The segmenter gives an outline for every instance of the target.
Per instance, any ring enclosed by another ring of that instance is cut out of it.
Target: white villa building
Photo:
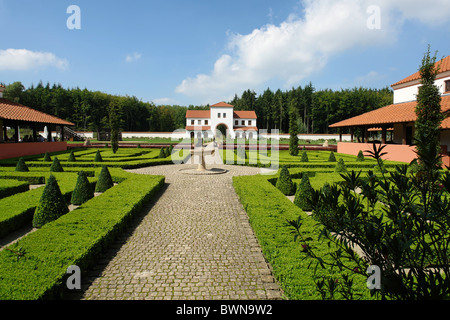
[[[221,102],[210,106],[210,110],[187,110],[186,115],[186,138],[194,137],[207,139],[215,137],[217,134],[217,130],[226,132],[227,137],[235,138],[256,139],[258,134],[257,121],[257,117],[255,111],[235,111],[233,106],[224,102]]]

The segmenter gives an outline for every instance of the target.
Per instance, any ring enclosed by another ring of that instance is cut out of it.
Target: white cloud
[[[180,103],[175,100],[175,99],[165,97],[163,98],[158,98],[151,101],[156,105],[175,105]]]
[[[0,70],[4,71],[9,70],[18,71],[22,71],[41,68],[48,67],[55,67],[61,70],[66,70],[68,67],[68,60],[59,58],[52,53],[46,52],[38,52],[32,51],[25,49],[7,49],[5,50],[0,50]]]
[[[350,50],[388,44],[395,42],[401,30],[402,23],[407,19],[416,19],[426,23],[434,23],[449,19],[450,9],[442,9],[446,0],[430,0],[426,2],[419,0],[402,0],[396,1],[378,0],[303,0],[303,13],[302,17],[292,14],[279,25],[268,24],[252,31],[248,34],[230,34],[227,48],[228,52],[217,59],[212,70],[207,74],[198,74],[197,76],[184,79],[176,88],[176,92],[192,97],[198,97],[207,102],[217,101],[230,98],[235,94],[247,89],[257,89],[263,87],[267,82],[275,80],[282,81],[287,88],[306,78],[315,72],[321,70],[334,55]],[[367,10],[372,4],[380,7],[381,29],[368,29],[367,22],[371,15]],[[415,3],[424,10],[413,8]]]
[[[142,54],[135,52],[133,54],[129,54],[127,55],[125,60],[129,63],[135,61],[139,60],[142,56]]]

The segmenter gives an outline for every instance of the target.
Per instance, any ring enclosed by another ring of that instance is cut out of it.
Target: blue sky
[[[210,0],[159,1],[47,0],[0,0],[0,82],[9,83],[20,81],[27,87],[40,81],[58,83],[67,88],[78,87],[115,94],[135,96],[144,101],[152,101],[158,104],[196,105],[230,100],[236,93],[240,95],[244,90],[251,89],[260,94],[267,88],[285,90],[312,82],[316,89],[330,88],[336,90],[358,86],[377,88],[388,86],[415,72],[429,44],[439,57],[450,55],[450,2],[446,0],[305,0],[299,1],[239,0],[220,1]],[[69,5],[77,5],[81,11],[81,29],[68,30],[66,22],[71,15],[66,12]]]

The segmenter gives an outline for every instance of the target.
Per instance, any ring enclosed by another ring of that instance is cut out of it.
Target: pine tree
[[[52,221],[69,212],[66,201],[60,190],[59,186],[54,176],[50,175],[43,192],[38,205],[35,211],[33,219],[32,224],[34,228],[40,228],[47,223]]]
[[[68,162],[75,162],[76,160],[73,150],[70,152],[70,154],[68,160]]]
[[[277,180],[276,184],[276,188],[280,190],[283,194],[288,196],[296,194],[295,193],[295,185],[292,180],[289,173],[287,166],[283,166],[280,172],[280,174]]]
[[[356,161],[361,162],[365,160],[364,156],[362,151],[360,150],[357,156]]]
[[[301,162],[309,162],[309,157],[308,159],[307,151],[305,150],[302,151]]]
[[[60,163],[59,159],[56,156],[53,160],[52,164],[50,168],[50,172],[64,172],[64,170],[61,164]]]
[[[103,160],[101,154],[99,150],[97,150],[96,155],[94,161],[97,162],[102,162]]]
[[[344,161],[343,158],[339,158],[339,159],[336,165],[335,170],[335,171],[339,173],[343,172],[347,172],[347,169]]]
[[[289,131],[290,135],[289,152],[291,156],[297,156],[299,151],[298,150],[298,144],[299,140],[297,135],[298,135],[297,117],[296,116],[295,111],[293,107],[290,108],[289,117]]]
[[[301,181],[298,186],[295,194],[294,203],[296,205],[300,208],[305,211],[311,211],[311,206],[307,201],[311,196],[313,189],[310,183],[309,177],[304,173],[303,173]]]
[[[46,162],[51,162],[52,160],[48,152],[46,152],[44,156],[44,157],[43,161]]]
[[[329,162],[336,162],[336,159],[333,151],[332,151],[329,156],[328,161]]]
[[[18,172],[29,172],[29,168],[28,167],[23,159],[24,158],[20,158],[16,166],[15,171]]]
[[[80,205],[94,197],[94,193],[86,175],[85,171],[80,171],[78,175],[78,177],[75,188],[72,194],[71,201],[72,204],[76,205]]]
[[[108,169],[106,166],[103,166],[98,178],[95,189],[95,192],[104,192],[110,188],[114,186],[114,184],[112,178]]]

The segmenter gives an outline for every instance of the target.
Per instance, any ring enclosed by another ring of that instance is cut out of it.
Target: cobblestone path
[[[214,165],[215,168],[227,168],[229,173],[214,175],[183,175],[178,169],[197,167],[190,165],[171,165],[145,168],[129,171],[142,174],[158,174],[166,176],[166,186],[164,191],[155,203],[150,203],[147,210],[137,220],[97,265],[83,280],[82,292],[77,294],[75,299],[101,299],[105,300],[120,299],[173,299],[177,300],[192,299],[219,299],[223,300],[236,299],[281,299],[282,294],[262,254],[261,249],[249,224],[247,215],[239,201],[232,185],[232,175],[258,174],[258,169],[238,166]]]

